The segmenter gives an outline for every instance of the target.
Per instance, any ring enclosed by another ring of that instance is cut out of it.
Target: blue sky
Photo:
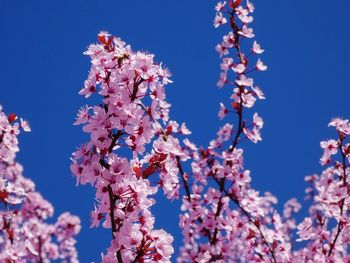
[[[69,170],[71,152],[86,139],[80,128],[72,125],[77,109],[86,102],[78,94],[90,66],[88,58],[82,54],[90,42],[95,42],[97,33],[101,30],[107,30],[122,38],[135,49],[147,50],[156,54],[156,59],[165,63],[173,73],[174,84],[168,87],[168,99],[172,104],[171,117],[185,123],[193,132],[192,139],[199,145],[207,145],[221,123],[217,120],[218,104],[229,95],[215,86],[219,73],[219,60],[214,48],[225,31],[212,28],[215,1],[178,1],[158,0],[144,1],[90,0],[30,1],[2,0],[0,6],[1,62],[0,67],[1,85],[0,102],[8,113],[14,112],[30,121],[33,132],[21,136],[21,151],[18,158],[25,168],[25,175],[35,181],[40,192],[55,205],[56,214],[68,210],[80,216],[83,222],[83,229],[78,238],[78,246],[81,262],[97,261],[109,242],[110,232],[106,230],[88,229],[89,222],[88,213],[93,207],[93,189],[89,187],[75,187],[75,181]],[[254,27],[258,41],[266,51],[263,55],[263,60],[269,67],[268,71],[255,77],[257,82],[265,92],[267,98],[255,108],[264,119],[263,140],[259,145],[245,144],[246,167],[252,170],[254,188],[263,191],[270,191],[279,198],[279,210],[290,197],[298,197],[302,202],[305,188],[304,175],[322,171],[318,161],[321,154],[319,141],[336,135],[327,125],[330,119],[335,116],[350,117],[348,73],[350,35],[348,16],[350,2],[337,0],[331,2],[324,0],[282,0],[254,1],[256,8]],[[157,217],[157,225],[174,234],[176,248],[182,241],[177,226],[179,201],[159,200],[153,211]]]

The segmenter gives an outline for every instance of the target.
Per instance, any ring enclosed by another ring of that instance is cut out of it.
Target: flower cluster
[[[48,262],[51,260],[59,259],[63,262],[78,262],[75,246],[76,240],[73,238],[80,232],[80,219],[66,212],[59,217],[56,223],[52,224],[47,223],[46,220],[53,216],[53,206],[39,194],[35,189],[35,185],[30,179],[26,178],[22,175],[23,167],[15,160],[16,154],[19,150],[17,137],[21,129],[25,131],[30,131],[30,127],[26,121],[22,119],[18,123],[16,114],[6,115],[0,105],[0,203],[1,207],[0,214],[0,262]]]
[[[252,41],[251,47],[247,53],[243,52],[242,41],[254,38],[253,29],[249,26],[253,20],[254,5],[248,1],[245,7],[238,1],[224,1],[217,4],[215,8],[217,12],[214,21],[214,26],[219,27],[228,23],[230,31],[223,36],[223,41],[217,45],[216,49],[222,60],[220,66],[221,72],[217,87],[222,88],[231,87],[233,91],[230,96],[232,106],[228,107],[220,103],[219,119],[223,119],[234,113],[238,117],[237,128],[229,123],[224,124],[219,130],[216,138],[210,142],[209,147],[193,150],[192,171],[188,181],[192,186],[192,192],[183,198],[182,209],[184,213],[180,219],[180,226],[183,230],[184,242],[178,262],[237,262],[244,258],[251,262],[265,262],[270,260],[274,261],[289,258],[287,241],[283,234],[291,228],[296,227],[291,220],[288,228],[282,225],[289,220],[289,213],[284,217],[279,216],[271,206],[278,201],[269,192],[262,195],[251,187],[251,180],[250,171],[244,168],[243,150],[237,146],[246,139],[256,143],[262,139],[260,131],[263,126],[263,120],[257,113],[253,113],[253,121],[247,121],[243,113],[248,109],[253,107],[256,101],[265,98],[261,89],[254,85],[254,81],[250,74],[256,71],[265,71],[267,68],[258,56],[264,51],[256,41]],[[286,251],[276,255],[277,249]],[[275,229],[269,229],[271,225],[275,225]]]
[[[350,187],[348,180],[350,156],[350,145],[347,141],[350,135],[350,124],[348,120],[337,118],[329,122],[329,126],[335,127],[338,134],[338,140],[331,139],[320,143],[324,152],[320,160],[320,164],[329,166],[320,175],[306,176],[305,180],[311,184],[311,187],[307,189],[307,193],[312,197],[313,201],[312,205],[309,210],[310,216],[304,219],[302,223],[298,225],[298,241],[306,241],[307,246],[295,252],[295,257],[301,261],[326,262],[344,262],[350,260],[348,253],[348,246],[350,242],[349,236],[350,232],[350,203],[349,201]],[[335,160],[338,155],[340,160]]]
[[[278,201],[268,193],[262,196],[250,186],[251,179],[249,170],[245,170],[243,164],[243,150],[237,147],[243,140],[248,139],[255,143],[261,140],[260,130],[264,123],[257,113],[253,113],[253,121],[249,125],[243,118],[243,110],[253,107],[257,100],[266,98],[260,88],[254,85],[254,81],[250,74],[255,71],[263,71],[267,69],[260,58],[253,60],[254,56],[262,54],[264,50],[255,40],[246,55],[241,44],[244,39],[254,38],[253,30],[249,25],[253,20],[254,6],[248,0],[244,8],[240,0],[217,3],[216,8],[217,13],[214,22],[215,28],[229,23],[231,30],[216,47],[222,61],[220,65],[222,71],[217,85],[221,88],[228,86],[233,86],[231,109],[220,103],[219,119],[224,119],[229,113],[235,113],[238,117],[238,126],[235,130],[231,124],[227,123],[219,130],[217,138],[210,142],[208,149],[194,149],[192,167],[193,180],[191,193],[184,197],[182,209],[186,212],[181,216],[180,224],[184,235],[184,242],[178,262],[237,262],[243,260],[253,262],[338,262],[350,259],[348,252],[350,221],[349,214],[349,197],[350,189],[347,178],[349,172],[350,144],[345,142],[350,133],[350,121],[336,118],[328,125],[335,127],[338,133],[338,140],[330,140],[321,142],[324,153],[320,161],[322,165],[330,165],[320,176],[314,175],[305,178],[312,186],[306,190],[313,201],[310,211],[310,217],[305,218],[298,226],[292,215],[302,208],[295,198],[286,202],[282,217],[272,206]],[[293,251],[293,235],[296,231],[299,237],[296,241],[304,241],[305,246]],[[333,160],[335,155],[340,155],[341,161]],[[232,74],[236,77],[233,81],[229,79]],[[229,143],[229,147],[224,147]]]
[[[101,32],[98,36],[99,44],[91,44],[85,54],[90,56],[92,65],[88,78],[79,94],[89,97],[95,93],[101,96],[102,103],[95,106],[85,106],[79,111],[75,124],[82,124],[84,132],[89,133],[90,137],[89,141],[73,153],[71,169],[77,180],[77,184],[90,184],[96,188],[96,201],[95,208],[91,215],[92,220],[91,227],[97,227],[101,222],[103,227],[112,229],[112,241],[106,255],[103,256],[102,262],[138,262],[146,261],[169,262],[173,249],[171,245],[173,238],[162,230],[153,230],[154,220],[149,208],[156,202],[152,197],[161,186],[167,198],[172,199],[179,197],[178,160],[187,158],[174,134],[185,135],[191,133],[184,124],[180,125],[174,121],[169,121],[169,112],[170,104],[165,101],[165,86],[171,82],[169,70],[154,61],[154,55],[142,52],[135,52],[120,39],[110,35],[106,32]],[[154,174],[159,174],[159,182],[152,187],[148,178]]]

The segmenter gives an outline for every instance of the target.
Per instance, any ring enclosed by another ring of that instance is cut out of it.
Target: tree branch
[[[189,201],[191,201],[190,189],[188,183],[187,179],[185,178],[185,174],[182,166],[181,161],[179,156],[176,156],[177,164],[179,170],[183,183],[186,193],[188,200]]]
[[[110,211],[110,217],[112,229],[112,239],[115,239],[114,234],[115,233],[117,232],[117,228],[116,226],[114,214],[115,204],[115,199],[112,187],[110,186],[112,185],[108,185],[107,187],[109,196],[110,206],[109,213]],[[116,253],[117,255],[118,263],[123,263],[121,252],[119,249]]]
[[[254,219],[241,205],[238,200],[231,195],[226,189],[223,189],[223,191],[238,207],[242,212],[248,219],[258,230],[261,236],[263,241],[268,248],[272,258],[272,262],[277,262],[275,257],[274,252],[272,248],[268,242],[260,227],[260,225],[257,220]],[[220,185],[220,183],[217,178],[214,177],[214,178],[218,185]]]
[[[328,254],[328,258],[332,253],[334,249],[339,236],[343,228],[343,224],[341,220],[342,219],[340,219],[337,226],[336,234],[333,240],[330,244],[330,249]],[[339,148],[340,151],[342,156],[343,176],[342,181],[343,181],[343,185],[345,188],[347,184],[346,177],[346,156],[342,149],[343,145],[342,143],[342,139],[340,139]],[[343,214],[345,201],[345,198],[342,198],[340,206],[340,216],[344,215]]]

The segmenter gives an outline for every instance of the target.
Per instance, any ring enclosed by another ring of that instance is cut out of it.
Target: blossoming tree
[[[222,91],[229,94],[229,103],[220,103],[218,117],[226,121],[208,145],[199,147],[187,137],[191,132],[185,125],[170,119],[170,105],[166,100],[166,87],[171,81],[170,71],[155,60],[154,55],[146,52],[135,51],[121,39],[102,31],[98,36],[98,43],[90,45],[85,54],[91,57],[91,68],[80,94],[88,98],[94,95],[99,102],[95,105],[85,105],[78,112],[75,124],[83,126],[83,131],[89,135],[89,140],[78,148],[72,155],[71,170],[76,179],[77,185],[91,185],[95,192],[95,203],[91,215],[91,227],[102,226],[110,231],[111,239],[110,245],[102,255],[102,262],[170,262],[174,252],[172,236],[164,230],[154,228],[155,218],[150,209],[156,202],[154,195],[160,189],[169,200],[182,199],[179,223],[183,237],[183,244],[176,262],[350,262],[348,245],[350,241],[349,163],[350,159],[350,122],[336,117],[328,124],[337,131],[337,138],[320,142],[324,153],[319,162],[326,167],[321,175],[312,175],[305,178],[309,186],[306,190],[307,196],[312,202],[308,216],[298,223],[294,216],[302,207],[295,198],[286,202],[282,214],[275,209],[277,198],[270,193],[261,193],[251,186],[252,174],[244,165],[244,143],[250,142],[257,143],[262,140],[261,131],[264,123],[260,115],[252,110],[257,101],[266,99],[262,90],[254,81],[253,76],[268,69],[261,59],[264,49],[256,40],[252,27],[254,6],[250,1],[229,0],[217,2],[215,9],[214,27],[227,29],[216,48],[221,60],[220,67],[221,71],[217,85]],[[25,130],[30,129],[26,122],[15,123],[15,115],[6,116],[2,111],[0,117],[0,164],[1,182],[0,200],[4,206],[0,220],[1,232],[0,259],[11,261],[34,261],[43,262],[52,259],[60,259],[72,262],[77,261],[74,236],[79,232],[79,219],[66,213],[60,216],[56,224],[50,225],[44,222],[52,213],[52,206],[35,191],[33,183],[21,175],[21,167],[13,160],[18,149],[16,136],[20,127]]]
[[[160,64],[156,63],[152,54],[134,51],[120,39],[102,31],[98,36],[99,44],[92,44],[85,53],[91,57],[92,66],[89,75],[80,94],[87,98],[96,93],[101,97],[101,105],[81,107],[75,124],[83,124],[83,130],[90,134],[90,141],[80,147],[73,155],[71,168],[79,184],[90,184],[95,187],[97,204],[91,214],[93,228],[100,224],[111,229],[111,243],[106,254],[102,256],[102,262],[170,262],[170,257],[173,252],[171,236],[163,230],[153,230],[154,218],[149,209],[156,202],[151,198],[160,187],[168,199],[182,197],[182,212],[179,224],[183,234],[183,243],[177,262],[339,262],[345,259],[350,260],[348,255],[349,231],[349,207],[348,194],[350,189],[346,179],[349,171],[350,145],[345,141],[350,133],[350,124],[347,120],[335,119],[329,124],[338,131],[338,139],[321,142],[324,153],[320,164],[330,166],[319,176],[307,176],[306,181],[310,183],[307,193],[313,201],[309,215],[299,225],[292,216],[302,208],[295,198],[285,204],[283,214],[278,213],[274,207],[278,200],[269,193],[261,194],[251,186],[251,172],[244,167],[242,143],[247,140],[256,143],[262,139],[260,132],[264,120],[257,114],[250,111],[256,101],[265,99],[263,91],[254,83],[252,74],[268,69],[259,57],[264,51],[256,40],[252,27],[254,7],[250,1],[231,0],[216,3],[215,28],[225,25],[228,31],[216,48],[222,60],[220,77],[217,86],[230,91],[231,105],[220,104],[219,118],[228,120],[217,133],[217,137],[210,142],[208,147],[198,147],[185,136],[191,133],[184,124],[179,124],[169,118],[170,105],[165,101],[165,88],[169,81],[170,72]],[[149,177],[159,177],[158,186],[151,187]],[[336,154],[340,156],[339,162],[335,158]],[[295,247],[295,242],[302,242]],[[235,116],[237,121],[232,125]]]

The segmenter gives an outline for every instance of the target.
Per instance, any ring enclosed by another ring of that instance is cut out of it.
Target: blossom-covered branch
[[[348,246],[350,242],[349,236],[350,232],[350,219],[349,215],[350,207],[349,197],[350,191],[350,186],[348,181],[350,154],[350,145],[347,141],[350,135],[350,124],[348,120],[336,118],[329,123],[329,126],[335,127],[338,134],[338,140],[331,139],[320,143],[324,153],[320,160],[321,164],[329,166],[324,170],[320,176],[316,175],[305,177],[306,181],[312,186],[307,189],[308,196],[314,200],[309,210],[310,216],[305,218],[302,223],[298,225],[298,241],[306,241],[306,247],[295,252],[295,256],[305,261],[312,260],[315,262],[345,262],[350,260],[348,252]],[[340,160],[335,159],[338,154]]]
[[[214,22],[215,28],[228,23],[231,31],[223,37],[223,42],[218,44],[216,48],[222,58],[220,78],[218,82],[219,87],[229,86],[233,88],[231,110],[221,103],[219,116],[222,120],[226,115],[232,113],[237,115],[238,119],[236,130],[231,124],[227,123],[219,130],[217,139],[213,140],[208,148],[199,151],[194,150],[192,168],[193,181],[191,200],[184,198],[183,208],[186,212],[181,218],[180,224],[185,235],[184,244],[178,262],[191,262],[195,260],[233,262],[243,258],[253,261],[269,260],[276,262],[275,254],[271,238],[266,226],[273,221],[269,216],[271,209],[271,203],[275,203],[275,198],[269,195],[260,197],[258,192],[252,189],[250,185],[250,171],[243,169],[243,150],[236,147],[246,138],[256,143],[261,140],[260,130],[264,123],[256,112],[253,116],[253,122],[248,122],[244,119],[243,110],[253,107],[257,99],[264,99],[264,95],[259,87],[254,86],[254,82],[250,75],[253,71],[263,71],[267,69],[260,59],[253,58],[264,51],[255,40],[248,54],[243,53],[242,40],[254,38],[253,30],[248,26],[253,20],[252,14],[254,10],[253,4],[248,1],[246,7],[241,6],[241,1],[226,1],[217,3],[216,9],[217,13]]]
[[[0,203],[1,207],[0,212],[0,262],[48,262],[51,260],[60,260],[63,262],[78,262],[77,252],[75,246],[76,242],[75,237],[80,231],[80,219],[67,212],[60,215],[55,224],[49,224],[46,220],[53,216],[53,206],[36,191],[34,183],[29,179],[22,175],[23,169],[21,165],[15,160],[16,154],[19,150],[17,137],[21,129],[25,131],[30,131],[30,127],[26,121],[22,119],[18,123],[16,114],[5,115],[0,105]]]
[[[88,77],[80,94],[88,98],[95,93],[101,96],[102,101],[100,105],[83,107],[79,112],[75,124],[83,124],[83,131],[90,134],[90,139],[88,143],[84,144],[73,154],[71,170],[77,179],[77,183],[84,184],[89,183],[96,188],[96,201],[95,209],[91,214],[92,220],[91,227],[97,227],[102,220],[103,226],[112,230],[112,242],[107,254],[103,256],[103,262],[139,262],[148,260],[160,262],[169,262],[173,249],[172,244],[173,238],[163,230],[153,230],[154,220],[149,208],[156,202],[151,196],[155,194],[159,185],[170,200],[179,196],[178,159],[186,158],[182,152],[178,140],[171,134],[189,134],[188,130],[184,124],[180,125],[173,121],[169,121],[168,115],[170,106],[165,99],[165,86],[170,82],[170,72],[160,64],[155,63],[153,54],[132,51],[130,46],[119,39],[105,32],[101,32],[98,37],[100,43],[91,45],[86,53],[91,57],[92,66]],[[159,180],[156,186],[152,186],[149,177],[155,174],[159,174]]]

